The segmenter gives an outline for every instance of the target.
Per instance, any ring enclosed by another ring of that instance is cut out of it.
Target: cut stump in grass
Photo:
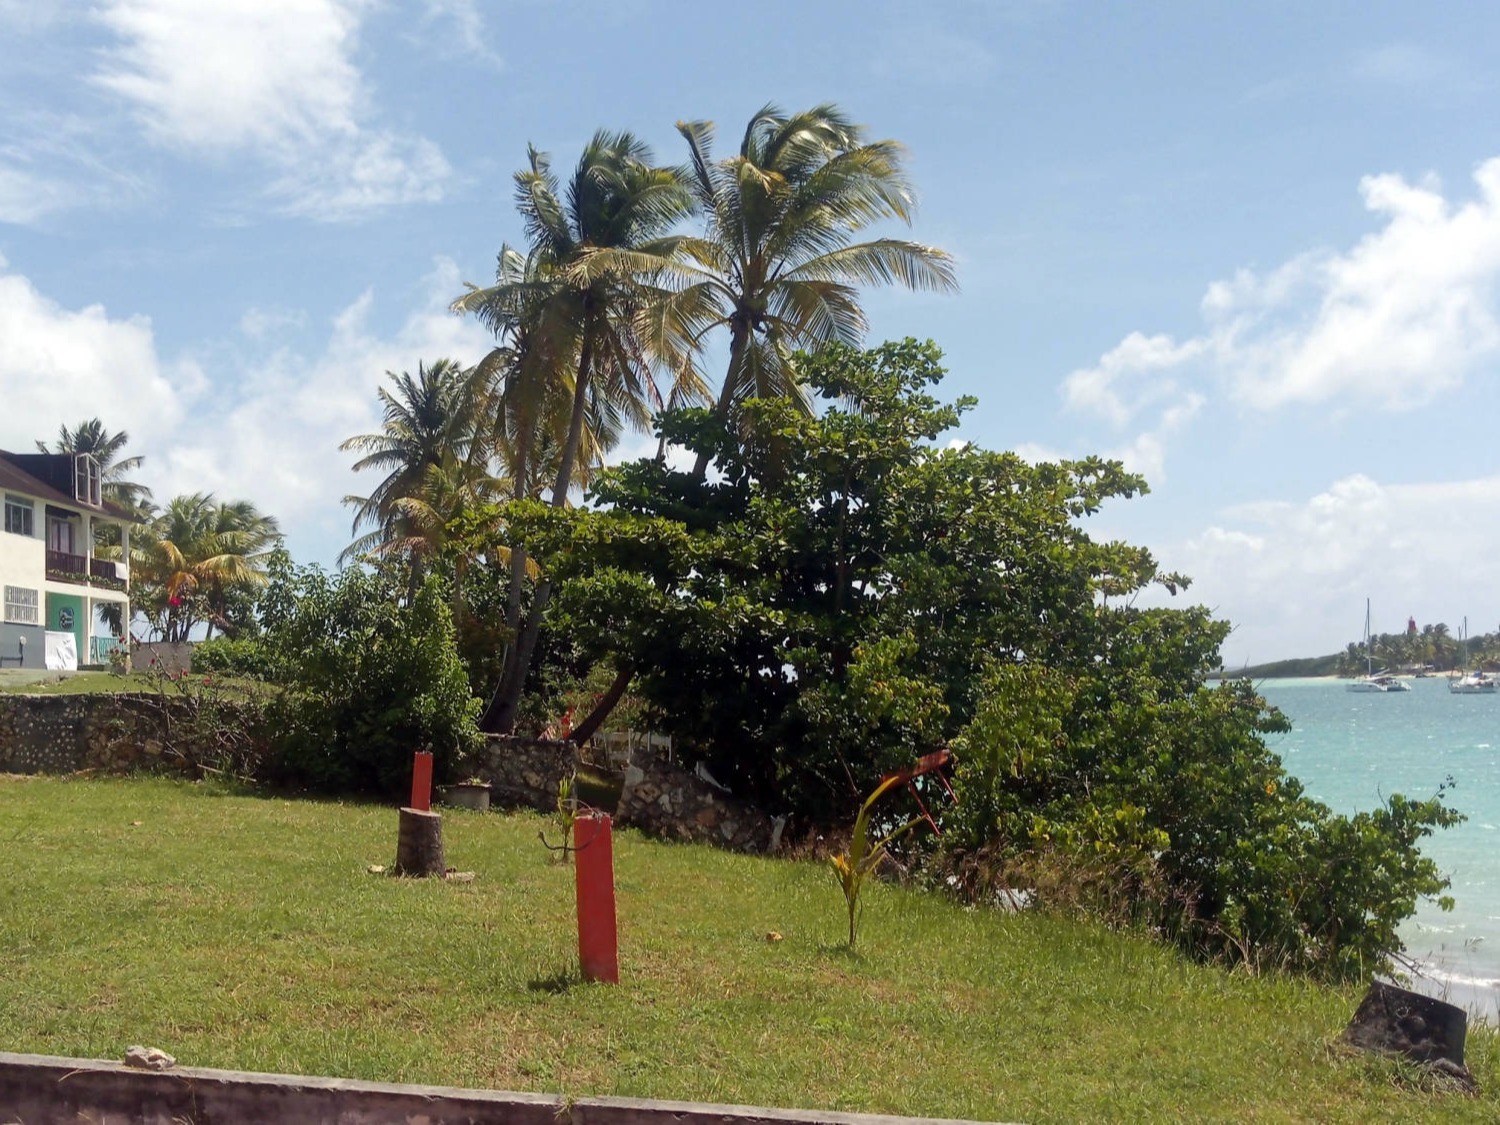
[[[399,876],[443,878],[447,872],[442,838],[442,816],[429,810],[402,807],[399,812],[398,848],[393,873]]]
[[[1466,1091],[1475,1092],[1479,1088],[1464,1063],[1467,1014],[1463,1009],[1441,1000],[1375,980],[1342,1035],[1346,1043],[1365,1050],[1403,1056],[1438,1074],[1445,1075]]]

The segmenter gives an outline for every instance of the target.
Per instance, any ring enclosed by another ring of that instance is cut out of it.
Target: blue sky
[[[1488,4],[1138,5],[1036,2],[700,4],[445,0],[0,0],[0,448],[22,449],[91,414],[127,431],[159,496],[199,489],[250,499],[281,518],[296,556],[330,562],[350,537],[343,495],[367,490],[336,444],[378,424],[374,393],[383,373],[446,355],[473,361],[487,348],[483,331],[446,313],[464,281],[489,282],[500,242],[521,240],[508,180],[532,141],[566,169],[596,127],[634,129],[667,161],[683,157],[676,119],[714,119],[727,153],[751,112],[770,100],[792,109],[835,100],[878,136],[904,141],[921,200],[914,235],[957,256],[961,295],[868,294],[873,338],[931,336],[948,352],[950,393],[980,396],[962,436],[1036,457],[1109,453],[1148,475],[1152,495],[1105,509],[1092,530],[1141,542],[1196,580],[1190,593],[1236,623],[1225,653],[1231,663],[1331,651],[1359,635],[1367,595],[1379,630],[1466,616],[1477,631],[1500,623],[1500,113],[1500,11]]]

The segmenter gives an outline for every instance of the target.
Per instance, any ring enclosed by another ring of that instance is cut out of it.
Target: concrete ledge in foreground
[[[82,1120],[97,1125],[240,1125],[257,1121],[285,1125],[663,1125],[956,1125],[934,1119],[616,1098],[583,1098],[570,1101],[559,1096],[179,1067],[161,1073],[131,1068],[115,1062],[0,1052],[0,1125],[74,1125]]]

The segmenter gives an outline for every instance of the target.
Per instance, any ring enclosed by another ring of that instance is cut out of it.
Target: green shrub
[[[368,792],[397,797],[407,791],[413,751],[428,748],[434,753],[435,780],[454,778],[477,743],[479,701],[474,698],[455,648],[452,619],[440,581],[431,577],[410,595],[390,576],[354,567],[331,576],[317,567],[294,569],[286,564],[275,568],[262,602],[263,644],[274,680],[285,689],[268,704],[275,756],[269,781],[336,792]]]
[[[1244,680],[1175,692],[1139,670],[1076,676],[1022,664],[994,668],[979,713],[956,746],[958,803],[945,818],[945,859],[975,891],[991,891],[998,882],[1035,890],[1043,903],[1082,908],[1148,926],[1199,955],[1258,968],[1286,969],[1334,979],[1355,979],[1386,967],[1401,946],[1396,929],[1421,897],[1439,896],[1449,884],[1417,847],[1423,838],[1462,819],[1440,800],[1410,801],[1397,794],[1375,811],[1344,818],[1307,796],[1260,736],[1286,726]]]
[[[273,669],[271,658],[258,638],[239,638],[219,637],[197,644],[192,652],[191,671],[195,674],[237,675],[264,679],[271,676]]]

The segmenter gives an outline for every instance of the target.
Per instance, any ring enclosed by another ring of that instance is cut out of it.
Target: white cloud
[[[337,445],[353,434],[378,430],[381,418],[375,393],[386,371],[415,371],[419,361],[428,363],[446,356],[471,364],[491,347],[490,336],[473,321],[460,319],[447,311],[447,303],[462,287],[455,264],[441,259],[424,283],[425,297],[390,336],[371,328],[373,293],[366,292],[334,317],[325,347],[312,357],[281,349],[243,373],[238,388],[224,388],[159,456],[163,493],[208,490],[223,496],[249,499],[281,520],[296,555],[331,561],[348,541],[349,512],[339,504],[344,495],[365,492],[377,482],[351,474],[352,455],[340,452]]]
[[[75,115],[19,109],[0,117],[0,222],[29,226],[56,212],[83,205],[113,207],[139,199],[147,193],[144,180],[113,168],[92,136],[90,125]]]
[[[1147,336],[1134,331],[1103,357],[1096,366],[1072,372],[1064,382],[1064,395],[1069,407],[1101,414],[1117,426],[1123,426],[1148,402],[1173,393],[1176,389],[1170,379],[1149,383],[1139,378],[1141,374],[1170,371],[1198,357],[1207,346],[1203,340],[1191,340],[1181,345],[1164,335]],[[1125,394],[1132,396],[1127,403]]]
[[[1139,432],[1128,443],[1104,448],[1099,455],[1108,459],[1121,461],[1126,470],[1145,476],[1149,485],[1156,486],[1166,479],[1166,453],[1167,439],[1187,427],[1206,404],[1205,396],[1194,392],[1181,392],[1161,409],[1154,426]],[[1078,453],[1068,453],[1051,446],[1029,442],[1016,445],[1012,451],[1029,464],[1067,460],[1082,456]]]
[[[1206,401],[1203,395],[1188,393],[1162,411],[1155,428],[1138,434],[1130,444],[1124,447],[1107,450],[1104,456],[1122,461],[1126,469],[1144,476],[1150,485],[1160,485],[1166,478],[1166,439],[1186,427],[1199,412]]]
[[[37,291],[27,278],[7,271],[0,258],[0,397],[7,405],[0,426],[0,448],[28,451],[36,439],[51,440],[60,426],[98,415],[111,430],[128,430],[136,449],[164,439],[183,416],[185,404],[203,389],[203,375],[190,358],[168,363],[158,356],[151,322],[142,316],[114,320],[101,305],[67,310]]]
[[[1475,169],[1476,197],[1464,203],[1451,203],[1433,181],[1416,184],[1391,174],[1366,177],[1359,186],[1367,208],[1385,223],[1347,251],[1308,252],[1263,275],[1245,270],[1209,286],[1201,306],[1206,330],[1180,342],[1169,336],[1132,333],[1092,367],[1071,373],[1063,386],[1067,403],[1123,426],[1145,404],[1176,394],[1183,379],[1218,385],[1239,403],[1256,410],[1333,401],[1390,410],[1405,410],[1431,401],[1500,356],[1500,312],[1496,302],[1500,275],[1500,159],[1490,159]]]
[[[306,317],[303,312],[283,309],[264,309],[251,307],[243,313],[239,322],[240,331],[249,339],[258,341],[263,340],[272,333],[283,330],[300,328],[306,324]]]
[[[45,0],[0,0],[0,25],[17,34],[33,34],[47,29],[65,17],[62,3]]]
[[[1322,492],[1302,500],[1255,503],[1222,513],[1219,522],[1189,540],[1157,547],[1163,565],[1194,576],[1190,596],[1211,606],[1238,626],[1225,651],[1229,665],[1334,652],[1360,635],[1365,597],[1373,601],[1376,631],[1397,631],[1411,615],[1421,623],[1445,621],[1454,629],[1466,614],[1476,629],[1493,629],[1500,618],[1500,558],[1493,549],[1493,528],[1500,520],[1500,475],[1453,482],[1388,485],[1359,473],[1336,481]]]
[[[251,152],[279,171],[271,192],[292,212],[324,219],[348,218],[380,206],[439,198],[451,170],[437,147],[421,137],[404,137],[374,126],[371,99],[355,61],[360,21],[369,4],[361,0],[180,0],[105,0],[96,17],[119,38],[93,81],[131,105],[149,137],[162,146],[186,152],[223,156]]]
[[[425,139],[382,134],[361,138],[356,145],[337,148],[335,158],[329,162],[312,161],[292,167],[272,185],[271,194],[284,200],[287,212],[312,218],[334,221],[389,206],[417,202],[436,202],[442,199],[452,170],[438,147]]]
[[[1361,52],[1355,57],[1349,71],[1356,78],[1405,87],[1429,87],[1436,81],[1452,76],[1454,68],[1449,62],[1430,51],[1414,44],[1394,43]]]
[[[503,67],[503,60],[488,43],[483,17],[476,0],[426,0],[423,24],[441,27],[443,41],[454,43],[467,55],[496,68]]]
[[[67,310],[37,291],[27,278],[9,272],[0,257],[0,399],[9,404],[0,422],[0,448],[27,452],[36,440],[52,440],[60,426],[98,415],[109,429],[129,431],[131,452],[146,457],[137,478],[152,487],[159,499],[186,492],[208,491],[227,498],[248,499],[280,519],[297,556],[331,562],[347,542],[349,514],[339,501],[374,485],[350,473],[353,457],[337,449],[347,436],[380,428],[376,390],[387,371],[415,370],[417,363],[448,356],[470,364],[491,347],[490,337],[477,323],[449,314],[446,303],[463,288],[455,264],[441,259],[423,283],[424,297],[390,335],[371,327],[373,295],[365,292],[333,319],[325,346],[314,356],[278,349],[237,374],[219,370],[212,389],[193,359],[163,360],[147,318],[113,318],[99,305]],[[301,313],[247,311],[241,325],[268,330],[301,319]]]
[[[22,225],[30,224],[45,215],[71,203],[72,191],[64,182],[40,176],[13,166],[0,165],[0,222]]]
[[[1045,463],[1055,463],[1069,459],[1070,455],[1048,445],[1031,442],[1025,442],[1015,445],[1011,452],[1028,464],[1035,465]]]
[[[296,149],[330,135],[354,135],[361,96],[359,73],[349,58],[358,28],[358,11],[335,0],[217,0],[208,6],[197,0],[108,0],[97,17],[121,39],[94,80],[132,102],[149,133],[162,143],[194,148],[229,150],[247,146]]]

